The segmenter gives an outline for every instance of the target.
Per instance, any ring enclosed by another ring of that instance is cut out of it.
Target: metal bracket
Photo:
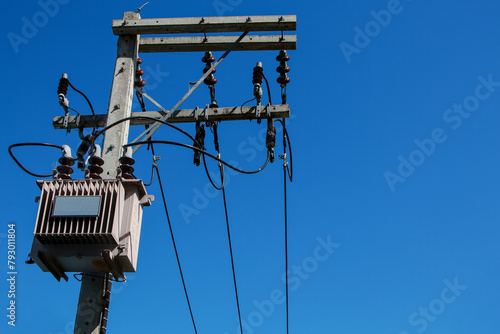
[[[204,109],[204,117],[205,121],[208,121],[208,109],[210,108],[208,104],[207,103]]]
[[[49,254],[47,254],[41,251],[38,251],[38,257],[45,266],[53,275],[59,282],[62,277],[65,281],[68,281],[68,276],[66,275],[59,262]]]
[[[271,105],[272,104],[268,103],[265,108],[267,109],[267,117],[270,118],[271,116],[271,109],[270,107]]]
[[[259,118],[260,118],[261,108],[261,104],[262,103],[258,102],[256,108],[256,117]]]
[[[67,129],[68,127],[69,113],[69,109],[65,108],[65,114],[63,122],[63,128]]]
[[[194,110],[194,117],[195,121],[198,121],[198,110],[200,109],[196,106]]]
[[[121,269],[118,268],[114,262],[111,256],[111,252],[109,250],[105,250],[101,252],[101,256],[106,264],[107,264],[111,272],[116,280],[123,279],[124,283],[126,281],[126,277]]]

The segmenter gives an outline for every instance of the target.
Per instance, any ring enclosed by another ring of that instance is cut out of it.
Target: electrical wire
[[[287,180],[287,171],[285,165],[284,166],[284,222],[285,246],[285,272],[286,294],[285,298],[286,300],[286,333],[289,334],[289,296],[288,275],[288,232],[287,209],[287,186],[286,188]],[[286,152],[286,149],[283,150]]]
[[[244,113],[243,115],[243,109],[242,111],[243,106],[244,106],[248,103],[252,102],[252,101],[256,100],[256,97],[253,98],[249,100],[244,102],[240,107],[241,113],[243,118],[247,119],[251,119],[251,117],[247,117]]]
[[[225,187],[222,187],[223,198],[225,215],[227,231],[230,254],[231,264],[232,268],[233,280],[235,292],[237,307],[239,322],[241,334],[243,334],[242,322],[241,315],[239,299],[236,276],[235,271],[234,262],[230,232],[229,221],[227,207],[225,191]]]
[[[292,158],[290,142],[286,128],[285,119],[282,120],[277,120],[282,123],[283,129],[283,174],[284,196],[284,226],[285,268],[285,279],[286,291],[285,295],[286,305],[286,333],[289,334],[289,295],[288,272],[288,235],[287,194],[287,175],[292,183],[292,167],[288,168],[288,163],[286,159],[287,155],[287,142],[290,149],[290,163]]]
[[[274,121],[276,122],[280,122],[282,124],[283,128],[283,145],[285,150],[288,144],[288,148],[290,159],[290,164],[286,163],[286,167],[290,181],[291,182],[293,182],[293,160],[291,143],[285,124],[285,119],[282,120],[278,119]],[[286,151],[283,153],[286,154]]]
[[[87,102],[91,110],[93,116],[94,115],[95,117],[95,113],[92,105],[90,101],[85,94],[74,87],[68,79],[68,83],[71,88],[75,91],[83,96]]]
[[[44,175],[38,174],[33,173],[26,169],[16,158],[12,152],[12,148],[26,146],[37,146],[50,147],[57,148],[61,150],[63,150],[62,146],[52,144],[44,143],[19,143],[17,144],[13,144],[8,147],[8,151],[11,157],[14,161],[22,170],[30,175],[37,177],[50,177],[54,175],[52,174],[48,174]]]
[[[124,148],[133,146],[138,145],[143,145],[148,143],[152,143],[165,144],[183,147],[198,151],[202,154],[207,156],[238,172],[244,174],[255,174],[262,171],[267,165],[270,159],[269,153],[265,162],[259,169],[252,171],[245,171],[233,166],[217,157],[196,147],[189,145],[181,143],[169,141],[157,140],[152,141],[148,140],[146,141],[142,141],[123,145]]]
[[[106,131],[115,126],[123,122],[128,121],[134,119],[150,119],[159,122],[168,126],[182,133],[192,140],[194,142],[196,142],[195,138],[185,131],[167,122],[153,117],[147,116],[132,116],[130,117],[124,118],[113,123],[96,132],[94,139],[95,139]],[[147,141],[145,141],[141,143],[147,143]],[[136,145],[136,143],[133,144]]]
[[[202,156],[203,160],[204,168],[208,178],[211,184],[215,189],[220,191],[221,190],[224,188],[225,182],[225,176],[224,169],[221,167],[219,167],[219,168],[221,175],[221,186],[219,187],[217,187],[212,179],[208,170],[207,164],[206,162],[205,155]]]
[[[208,176],[212,184],[216,189],[222,189],[224,208],[225,216],[227,232],[229,249],[230,253],[231,264],[233,279],[236,301],[237,306],[237,310],[239,322],[241,334],[243,333],[241,314],[237,284],[234,261],[231,238],[227,205],[225,189],[224,185],[225,181],[224,172],[224,165],[219,163],[220,172],[221,176],[221,187],[219,188],[216,187],[208,174],[208,170],[206,170]],[[214,136],[214,144],[219,158],[220,156],[220,149],[218,137],[218,127],[216,122],[212,128]],[[204,161],[205,163],[205,157],[203,154]]]
[[[156,161],[155,163],[154,161],[152,168],[152,173],[150,182],[148,184],[144,184],[145,187],[151,186],[153,184],[154,178],[155,170],[157,167]]]
[[[84,93],[74,87],[69,80],[68,78],[67,81],[70,87],[76,92],[83,96],[84,98],[87,102],[90,108],[92,115],[95,116],[95,112],[93,107],[90,101]],[[96,133],[97,129],[95,126],[92,131],[93,136]],[[71,108],[68,108],[73,110],[79,114],[77,111]],[[82,132],[81,130],[80,132]]]
[[[268,95],[269,102],[272,106],[272,102],[270,88],[269,83],[266,77],[262,71],[262,75],[266,83]]]
[[[197,330],[193,314],[192,309],[188,295],[187,289],[181,265],[179,256],[176,245],[171,222],[170,218],[167,205],[160,174],[158,167],[155,168],[159,184],[165,211],[170,232],[171,237],[176,258],[185,294],[190,314],[194,329],[195,333],[197,334]],[[154,152],[153,143],[151,143],[153,157],[155,156]]]

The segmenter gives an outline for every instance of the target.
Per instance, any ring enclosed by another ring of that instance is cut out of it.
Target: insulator
[[[58,160],[61,165],[56,168],[56,169],[58,173],[57,177],[60,179],[71,179],[71,174],[73,173],[73,169],[70,167],[73,166],[75,162],[72,156],[71,155],[71,149],[68,145],[64,145],[62,146],[63,150],[63,157],[59,158],[59,160]]]
[[[135,164],[135,160],[132,157],[133,150],[132,147],[127,147],[123,155],[119,160],[120,163],[124,164],[131,165]]]
[[[138,82],[137,81],[135,85],[140,87],[144,87],[146,84],[146,82],[143,78],[142,80]]]
[[[67,179],[71,180],[71,176],[69,176],[73,173],[73,169],[70,166],[66,165],[61,165],[56,168],[56,169],[58,173],[58,178],[61,179]]]
[[[214,85],[218,82],[216,78],[214,77],[211,78],[209,77],[213,75],[209,75],[204,81],[205,84],[208,85]]]
[[[277,72],[280,73],[288,73],[290,71],[290,67],[286,65],[287,64],[283,62],[283,63],[280,64],[276,69]]]
[[[66,96],[67,94],[69,83],[69,81],[65,72],[60,79],[57,91],[58,95],[62,94],[62,95]]]
[[[203,150],[205,149],[204,144],[205,134],[205,130],[204,125],[200,125],[200,122],[196,122],[196,130],[195,141],[193,146],[199,149]],[[194,157],[193,161],[196,166],[199,166],[201,162],[201,152],[200,152],[196,150],[194,152]]]
[[[258,62],[256,66],[253,70],[253,78],[252,82],[254,85],[257,84],[261,85],[263,80],[263,70],[262,63],[260,62]]]
[[[103,173],[103,168],[101,167],[104,163],[104,161],[101,156],[101,148],[99,145],[95,145],[95,150],[93,154],[89,159],[88,161],[89,165],[87,169],[89,170],[91,180],[92,179],[101,179],[103,178],[99,175]]]
[[[62,165],[64,165],[73,166],[75,162],[74,163],[74,159],[71,155],[71,149],[69,146],[65,145],[62,146],[63,150],[63,157],[59,158],[58,162]]]
[[[123,156],[119,159],[120,164],[121,162],[120,168],[122,173],[122,177],[125,179],[132,179],[134,178],[132,174],[134,171],[134,167],[133,169],[132,165],[135,164],[135,160],[132,158],[132,154],[133,150],[132,147],[127,147],[126,151],[125,151]]]
[[[283,84],[285,85],[289,83],[291,81],[289,77],[287,76],[284,77],[280,76],[277,80],[277,81],[279,84]]]
[[[210,51],[206,51],[205,54],[206,55],[202,58],[202,62],[209,64],[215,62],[215,57],[213,57],[211,52]]]
[[[283,86],[289,83],[291,79],[286,74],[290,71],[290,67],[285,63],[290,60],[290,56],[286,54],[286,50],[281,50],[279,54],[276,58],[276,60],[280,62],[280,64],[276,69],[276,71],[281,74],[280,75],[277,80],[277,82]]]
[[[132,174],[134,172],[134,168],[130,165],[126,164],[122,164],[121,166],[120,164],[120,168],[122,172],[122,177],[125,179],[132,179],[134,178]]]
[[[281,50],[279,55],[276,58],[276,60],[280,62],[284,61],[285,62],[290,60],[290,56],[288,55],[287,54],[285,50]]]
[[[207,51],[201,61],[207,64],[203,70],[204,75],[208,71],[213,67],[212,63],[215,61],[215,57],[213,57],[211,52]],[[212,86],[216,84],[217,80],[214,76],[215,71],[216,73],[216,69],[212,69],[214,70],[205,78],[204,83],[207,85]]]
[[[143,87],[146,85],[146,81],[143,79],[142,78],[143,73],[144,75],[144,70],[140,68],[140,64],[142,64],[142,60],[141,58],[137,58],[136,66],[135,79],[135,86],[142,88]]]

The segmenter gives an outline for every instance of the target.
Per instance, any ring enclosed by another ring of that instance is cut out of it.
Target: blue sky
[[[500,178],[499,173],[500,47],[497,1],[427,1],[423,0],[282,2],[236,0],[198,2],[152,2],[141,11],[142,18],[297,14],[298,50],[290,51],[288,99],[293,115],[287,124],[294,152],[294,182],[288,185],[290,290],[290,333],[369,333],[384,334],[447,333],[460,334],[493,332],[499,325],[499,296]],[[52,129],[52,117],[64,114],[56,95],[59,78],[65,71],[75,86],[87,94],[99,115],[107,110],[118,38],[111,32],[111,21],[143,4],[135,1],[42,1],[4,3],[1,28],[4,79],[2,85],[4,110],[2,126],[3,222],[0,233],[3,277],[7,277],[7,223],[16,223],[17,256],[16,327],[7,325],[8,289],[6,278],[1,282],[2,333],[72,333],[80,285],[75,279],[60,283],[34,265],[23,264],[30,250],[37,208],[34,198],[40,194],[34,178],[20,170],[8,156],[7,146],[20,142],[46,142],[78,148],[78,134]],[[236,334],[238,326],[221,194],[210,189],[203,169],[192,165],[192,152],[178,148],[156,147],[176,240],[199,333]],[[241,308],[247,334],[285,332],[284,284],[283,177],[279,160],[255,176],[229,174],[226,190]],[[144,213],[138,269],[126,283],[114,284],[108,333],[162,332],[193,333],[157,183],[147,189],[158,199]],[[201,54],[142,54],[148,83],[145,90],[167,108],[172,107],[202,74]],[[251,71],[257,61],[262,61],[269,80],[275,83],[276,52],[232,53],[218,69],[217,99],[220,106],[237,106],[252,97]],[[265,159],[264,146],[258,135],[263,127],[253,122],[226,122],[219,127],[222,156],[252,170]],[[56,149],[17,149],[17,153],[30,170],[48,174],[60,155]],[[149,180],[151,168],[150,152],[143,149],[136,154],[136,176]],[[202,86],[182,107],[192,108],[210,103],[208,90]],[[84,113],[89,113],[85,100],[70,90],[70,106]],[[168,129],[161,129],[155,137],[164,140],[185,140]],[[272,84],[272,99],[279,101],[279,85]],[[185,206],[197,212],[187,217],[181,213]],[[182,127],[194,134],[193,124]],[[141,127],[131,130],[132,135],[141,132]],[[206,144],[214,152],[209,135]]]

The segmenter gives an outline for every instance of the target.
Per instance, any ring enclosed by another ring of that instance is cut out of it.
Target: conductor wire
[[[194,329],[195,333],[197,334],[197,330],[190,302],[184,277],[181,265],[179,256],[176,245],[171,222],[169,215],[168,209],[164,192],[161,177],[157,166],[155,161],[155,168],[157,177],[159,184],[165,211],[169,228],[173,246],[178,266],[180,275],[182,282],[185,295],[190,314]],[[151,146],[153,157],[155,156],[154,151],[153,143],[151,143]]]

